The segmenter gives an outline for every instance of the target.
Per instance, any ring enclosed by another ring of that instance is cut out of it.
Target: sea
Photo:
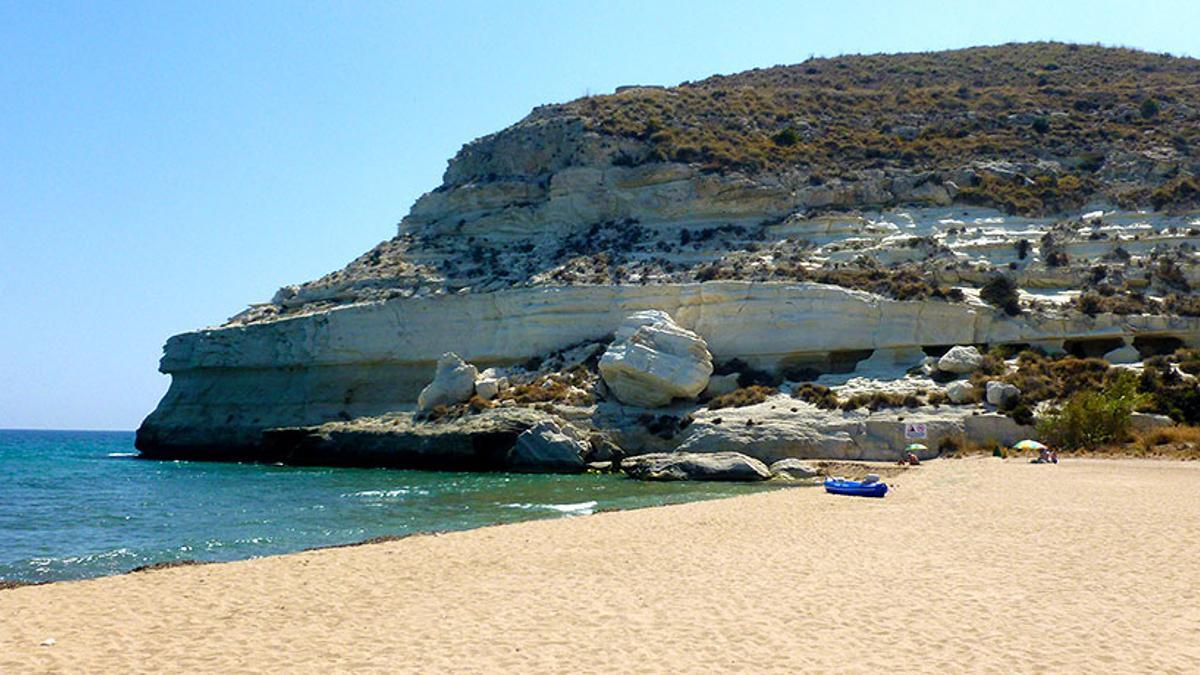
[[[629,509],[732,496],[770,488],[746,484],[641,482],[609,474],[545,475],[300,467],[260,464],[145,460],[138,457],[132,432],[0,430],[0,582],[41,582],[89,578],[126,572],[142,566],[181,560],[230,561],[361,541],[382,536],[460,530],[533,519],[581,516],[601,510]]]

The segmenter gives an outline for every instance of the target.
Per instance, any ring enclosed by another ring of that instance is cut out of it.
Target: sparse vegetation
[[[594,403],[594,397],[592,393],[598,376],[583,366],[577,366],[561,373],[549,373],[538,376],[530,382],[513,384],[499,392],[496,401],[511,400],[518,404],[529,405],[540,403],[557,403],[565,405],[583,406]]]
[[[715,397],[709,401],[708,406],[709,410],[716,410],[724,408],[734,408],[754,405],[764,402],[771,396],[778,393],[778,388],[759,385],[753,385],[742,387],[730,393]]]
[[[1160,142],[1142,133],[1145,127],[1184,114],[1159,103],[1163,96],[1144,96],[1145,91],[1163,92],[1194,110],[1200,107],[1193,85],[1200,71],[1198,61],[1124,49],[1052,43],[1031,43],[933,53],[837,57],[710,78],[666,90],[639,89],[608,96],[591,96],[562,106],[600,134],[644,140],[650,147],[638,161],[684,161],[714,172],[756,172],[799,166],[821,176],[840,176],[854,170],[922,167],[932,170],[952,168],[964,157],[1033,163],[1048,151],[1072,159],[1082,173],[1009,178],[984,172],[978,184],[960,186],[966,199],[1020,213],[1042,213],[1077,206],[1102,187],[1091,178],[1108,155],[1145,150]],[[1188,128],[1177,145],[1188,148],[1196,134]],[[1047,62],[1059,66],[1051,72],[1044,69]]]

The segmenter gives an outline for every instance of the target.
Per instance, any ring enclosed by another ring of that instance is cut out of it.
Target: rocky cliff
[[[822,59],[665,88],[643,86],[538,109],[508,129],[465,145],[448,167],[442,184],[419,199],[392,238],[338,271],[307,284],[282,288],[269,303],[254,305],[222,326],[176,336],[167,342],[161,368],[172,376],[170,391],[138,432],[138,447],[151,456],[258,457],[264,452],[264,431],[408,411],[443,353],[452,350],[477,366],[542,373],[539,359],[573,345],[607,340],[631,312],[660,309],[703,338],[717,364],[736,360],[795,381],[887,367],[903,370],[955,345],[1019,345],[1097,356],[1128,344],[1142,357],[1200,339],[1200,219],[1196,214],[1200,165],[1200,62],[1134,51],[1035,43],[929,54]]]

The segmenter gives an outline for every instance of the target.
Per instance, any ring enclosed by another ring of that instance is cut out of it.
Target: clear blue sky
[[[928,50],[1039,39],[1115,44],[1196,56],[1200,8],[1197,2],[931,2],[902,4],[889,2],[464,2],[107,2],[65,3],[0,0],[0,427],[134,429],[164,393],[169,379],[156,371],[162,343],[172,334],[220,322],[252,302],[267,300],[280,285],[304,281],[339,267],[388,236],[416,197],[438,184],[446,162],[465,142],[517,121],[533,107],[633,83],[673,84],[714,74],[801,61],[811,55]]]

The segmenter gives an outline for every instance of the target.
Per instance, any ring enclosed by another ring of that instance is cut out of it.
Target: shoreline
[[[744,495],[727,495],[672,503],[643,505],[626,508],[614,507],[599,508],[587,514],[564,515],[511,522],[499,522],[461,529],[438,529],[397,534],[378,535],[355,541],[301,548],[297,550],[229,560],[182,559],[161,561],[138,566],[128,570],[90,577],[31,581],[0,579],[0,593],[21,588],[76,583],[157,572],[172,568],[230,564],[254,560],[285,557],[312,552],[383,544],[417,537],[436,536],[501,527],[542,520],[556,520],[570,518],[585,518],[601,514],[634,511],[740,498],[761,492],[805,488],[814,489],[821,488],[820,482],[779,481],[771,483],[758,484],[762,490]],[[1065,460],[1128,461],[1142,463],[1173,463],[1186,464],[1200,462],[1196,457],[1182,456],[1080,451],[1064,452],[1059,455]],[[859,460],[804,460],[829,468],[847,469],[849,478],[856,479],[865,467],[879,472],[886,482],[910,469],[891,462]],[[994,457],[981,451],[928,459],[920,466],[928,466],[932,463],[989,459]],[[1029,452],[1009,451],[1001,460],[1016,463],[1037,456]],[[163,461],[134,456],[137,461]]]
[[[654,509],[698,503],[736,499],[759,493],[755,492],[745,495],[730,495],[671,503],[644,505],[627,508],[613,507],[599,508],[587,514],[564,515],[511,522],[499,522],[461,529],[438,529],[397,534],[376,535],[365,539],[341,543],[307,547],[292,551],[228,560],[181,559],[161,561],[138,566],[128,570],[90,577],[31,581],[0,579],[0,593],[21,588],[78,583],[157,572],[173,568],[224,565],[255,560],[284,557],[319,551],[377,545],[418,537],[436,536],[516,525],[520,523],[571,518],[585,518],[601,514]],[[1188,464],[1200,461],[1190,456],[1122,454],[1083,451],[1065,452],[1059,454],[1065,460],[1074,461],[1085,460],[1177,463]],[[910,469],[909,467],[896,466],[894,462],[853,460],[805,460],[829,468],[850,469],[849,477],[855,480],[865,467],[875,471],[884,470],[880,474],[886,482]],[[762,492],[791,489],[821,489],[821,482],[778,481],[773,483],[760,484]],[[928,466],[932,463],[994,458],[982,451],[926,460],[921,466]],[[1037,456],[1029,452],[1009,451],[1001,460],[1016,463]],[[135,456],[138,461],[163,461]]]
[[[980,457],[929,463],[896,479],[895,488],[884,501],[836,497],[814,490],[774,490],[738,497],[494,526],[372,544],[322,549],[254,559],[13,589],[0,595],[0,670],[140,669],[210,671],[311,668],[500,671],[562,669],[939,670],[986,669],[1193,670],[1200,667],[1200,648],[1191,632],[1200,619],[1200,570],[1180,563],[1200,555],[1200,505],[1191,499],[1200,464],[1167,460],[1072,460],[1052,467]]]

